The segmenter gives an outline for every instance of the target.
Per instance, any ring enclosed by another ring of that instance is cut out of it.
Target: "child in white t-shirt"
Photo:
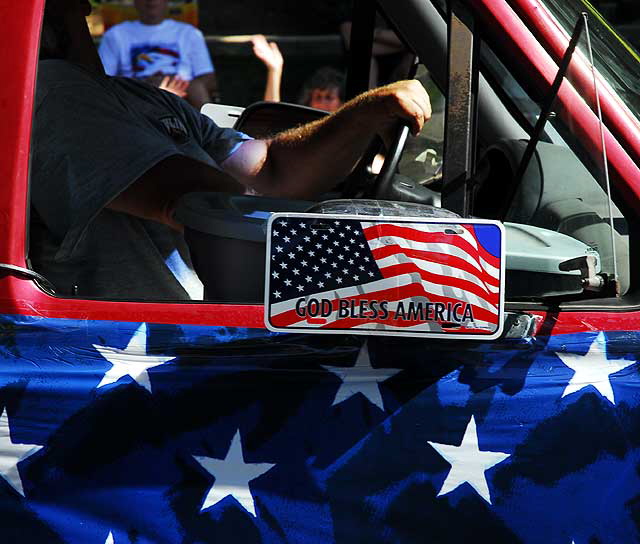
[[[169,0],[135,0],[134,4],[140,15],[140,20],[123,22],[106,31],[98,51],[107,74],[144,79],[155,85],[185,97],[197,110],[205,103],[209,102],[216,89],[215,71],[202,32],[191,25],[166,18]]]

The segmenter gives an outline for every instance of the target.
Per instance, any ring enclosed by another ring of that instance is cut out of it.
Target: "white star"
[[[8,417],[3,409],[0,415],[0,451],[2,454],[0,457],[0,475],[17,491],[23,496],[25,496],[20,475],[18,469],[18,464],[41,449],[41,445],[18,444],[12,442],[10,434],[10,429]]]
[[[490,494],[485,475],[485,471],[508,458],[510,454],[499,452],[483,451],[479,450],[475,418],[472,416],[463,436],[461,444],[457,446],[427,442],[452,466],[438,494],[440,496],[452,491],[464,483],[469,483],[482,498],[491,504]]]
[[[268,463],[245,463],[242,448],[240,433],[237,430],[224,460],[201,456],[193,456],[203,468],[215,477],[215,482],[211,487],[201,507],[202,511],[216,504],[228,496],[233,496],[239,504],[255,517],[255,504],[248,483],[263,474],[276,465]]]
[[[277,291],[276,290],[273,294],[275,298],[281,298],[281,292]]]
[[[134,333],[133,336],[124,350],[106,346],[92,345],[101,355],[113,365],[106,373],[97,388],[114,383],[124,376],[128,376],[152,393],[148,370],[154,367],[175,359],[175,356],[147,355],[146,350],[147,341],[146,332],[146,324],[142,324]]]
[[[607,359],[606,354],[606,341],[604,333],[600,332],[585,355],[556,352],[561,361],[575,372],[564,391],[562,397],[578,391],[591,385],[597,389],[603,397],[607,398],[611,403],[615,404],[614,394],[610,380],[610,376],[636,363],[636,360],[619,359],[615,360]]]
[[[325,369],[331,371],[343,381],[337,392],[332,405],[336,405],[359,393],[363,395],[372,403],[384,410],[383,400],[380,393],[379,384],[401,371],[397,369],[375,368],[371,365],[367,341],[365,342],[360,350],[354,367],[345,368],[341,367],[331,367],[323,365]]]
[[[283,238],[284,242],[287,242],[287,244],[290,240],[290,238],[286,236]]]
[[[288,287],[292,285],[292,281],[287,279],[287,280],[284,281],[286,287],[287,285]]]

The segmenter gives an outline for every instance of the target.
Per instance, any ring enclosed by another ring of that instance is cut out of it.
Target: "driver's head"
[[[45,10],[45,17],[62,17],[69,13],[77,12],[86,17],[91,13],[91,5],[89,0],[47,0]]]
[[[91,5],[88,0],[47,0],[46,4],[41,37],[40,52],[40,59],[66,59],[102,72],[102,66],[92,39],[89,32],[86,18],[91,12]]]
[[[134,5],[139,14],[140,20],[146,24],[159,24],[167,17],[168,11],[168,0],[134,0]]]

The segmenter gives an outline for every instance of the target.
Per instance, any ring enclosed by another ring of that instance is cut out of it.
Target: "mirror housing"
[[[600,256],[596,250],[571,237],[554,231],[532,226],[505,222],[507,259],[506,292],[508,299],[534,299],[565,296],[580,295],[587,289],[596,291],[601,279],[600,272]]]

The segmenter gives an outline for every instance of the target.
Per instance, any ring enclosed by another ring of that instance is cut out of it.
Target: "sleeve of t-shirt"
[[[199,112],[184,100],[168,93],[164,93],[165,98],[171,101],[174,108],[181,110],[181,116],[188,125],[192,136],[197,140],[199,146],[204,149],[214,162],[216,167],[220,167],[221,163],[235,153],[243,143],[254,138],[244,133],[230,128],[220,128],[213,120]]]
[[[111,29],[105,33],[101,41],[99,48],[99,55],[107,75],[119,75],[120,64],[119,61],[119,54],[118,41],[114,31]]]
[[[202,126],[203,147],[214,160],[219,165],[236,152],[243,143],[253,139],[248,135],[230,128],[223,128],[219,127],[210,119],[200,113]]]
[[[192,78],[195,78],[205,74],[214,72],[214,67],[203,35],[201,31],[193,27],[193,32],[190,33],[189,40],[189,51],[188,56],[191,67],[191,72]]]

